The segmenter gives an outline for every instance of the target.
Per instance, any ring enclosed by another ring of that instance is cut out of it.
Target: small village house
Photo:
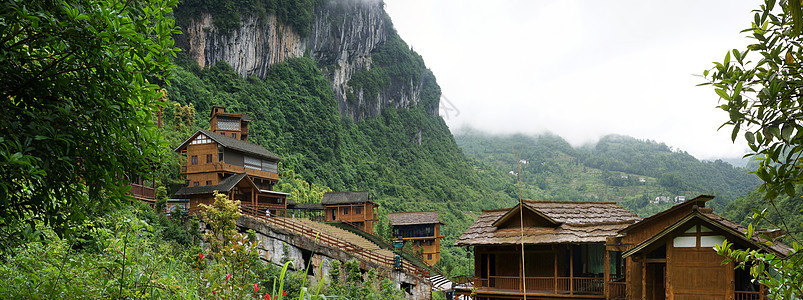
[[[623,256],[627,277],[618,284],[626,285],[626,299],[723,299],[752,300],[765,299],[763,286],[753,283],[748,272],[744,270],[735,270],[733,262],[722,264],[725,258],[717,254],[712,248],[717,244],[721,244],[726,239],[740,248],[759,249],[783,257],[789,253],[790,247],[777,242],[765,244],[765,240],[757,235],[749,239],[745,236],[746,228],[713,213],[712,209],[704,206],[714,196],[702,195],[647,218],[620,231],[620,234],[609,239],[607,249]],[[765,232],[770,236],[777,236],[781,232],[776,230]],[[624,297],[621,292],[616,295]]]
[[[423,261],[428,265],[432,266],[440,260],[440,252],[441,241],[444,237],[441,233],[440,225],[446,225],[438,219],[438,211],[421,211],[419,212],[409,212],[389,213],[388,218],[391,224],[394,238],[403,240],[405,244],[410,244],[417,251],[421,251]]]
[[[324,207],[324,220],[328,222],[339,221],[353,226],[368,233],[374,234],[374,225],[378,220],[376,209],[380,205],[370,200],[369,191],[348,191],[346,192],[326,192],[322,198],[321,203]]]
[[[181,173],[187,184],[175,193],[175,197],[189,200],[189,213],[197,213],[200,204],[210,204],[214,202],[213,191],[225,194],[231,199],[241,201],[242,209],[277,216],[285,216],[287,208],[286,198],[289,194],[273,191],[273,186],[278,180],[278,162],[282,159],[263,147],[247,141],[249,117],[245,115],[226,112],[224,107],[214,106],[210,114],[210,130],[200,129],[174,150],[182,156]]]
[[[484,210],[472,226],[456,241],[455,245],[473,247],[475,262],[475,274],[470,283],[456,287],[456,294],[469,295],[475,289],[475,299],[520,299],[526,293],[529,299],[605,299],[606,283],[624,276],[618,262],[620,257],[611,256],[605,249],[605,243],[608,237],[615,236],[618,232],[642,219],[613,202],[537,201],[525,201],[520,205],[507,209]],[[524,244],[524,264],[522,264],[522,240]]]
[[[455,289],[458,294],[469,295],[475,288],[475,299],[521,299],[526,292],[529,299],[718,299],[756,300],[764,299],[764,287],[753,283],[747,271],[734,269],[733,263],[722,264],[725,258],[717,254],[713,247],[726,239],[740,248],[760,249],[783,257],[789,253],[790,248],[780,243],[769,243],[759,236],[746,239],[744,227],[716,215],[704,204],[714,196],[702,195],[643,220],[612,202],[525,201],[520,205],[507,209],[485,210],[470,228],[457,240],[456,245],[474,247],[475,275]],[[521,244],[524,240],[524,265],[521,258]],[[780,231],[766,231],[771,236],[777,236]]]

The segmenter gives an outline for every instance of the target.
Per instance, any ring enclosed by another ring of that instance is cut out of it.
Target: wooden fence
[[[393,267],[394,265],[394,257],[379,254],[365,249],[350,242],[322,233],[311,227],[288,218],[274,217],[269,218],[265,216],[264,211],[243,204],[241,207],[243,214],[256,218],[269,223],[275,226],[284,228],[311,239],[316,240],[324,244],[360,257],[364,260],[378,264]],[[423,277],[429,277],[429,271],[419,267],[407,261],[402,260],[401,267],[403,271]]]

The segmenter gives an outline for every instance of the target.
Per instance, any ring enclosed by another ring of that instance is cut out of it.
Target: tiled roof
[[[408,212],[392,213],[388,213],[388,218],[391,224],[395,226],[407,225],[426,224],[432,224],[439,223],[443,223],[439,221],[438,212],[436,211],[421,211],[419,212]]]
[[[710,220],[719,224],[735,232],[739,233],[746,238],[747,228],[718,215],[714,214],[711,209],[697,209],[698,212]],[[755,246],[762,246],[777,253],[784,255],[788,255],[792,248],[779,242],[767,244],[767,240],[761,237],[757,234],[752,235],[751,239]]]
[[[216,185],[203,186],[199,186],[195,187],[187,186],[180,188],[174,195],[183,195],[206,194],[210,194],[216,190],[220,192],[229,191],[241,180],[246,177],[246,173],[238,173],[230,176],[221,181]]]
[[[203,134],[224,147],[237,150],[264,158],[277,161],[282,159],[273,153],[261,146],[256,144],[222,135],[208,130],[198,129],[199,130],[174,150],[176,152],[185,147],[194,139],[196,138],[198,134]]]
[[[548,217],[558,224],[554,227],[525,227],[523,231],[524,244],[593,243],[605,242],[607,237],[615,237],[618,231],[640,220],[638,216],[612,202],[543,201],[524,201],[524,205]],[[484,210],[478,218],[463,234],[454,245],[486,245],[517,244],[521,243],[521,229],[517,227],[500,229],[492,225],[509,211],[519,208],[515,207],[507,209]]]
[[[708,224],[706,227],[715,228],[716,231],[726,232],[729,240],[733,238],[732,242],[736,242],[740,244],[761,249],[774,252],[783,256],[787,256],[792,249],[788,246],[777,241],[771,242],[757,235],[753,235],[749,240],[746,236],[747,230],[745,227],[733,222],[713,213],[712,208],[705,208],[697,207],[684,217],[648,239],[623,253],[623,257],[627,257],[635,254],[644,251],[657,243],[661,243],[665,242],[667,237],[671,237],[682,229],[684,225],[700,220]],[[649,222],[646,218],[643,222]]]
[[[321,200],[321,204],[341,204],[360,203],[371,202],[368,191],[349,191],[345,192],[326,192]]]

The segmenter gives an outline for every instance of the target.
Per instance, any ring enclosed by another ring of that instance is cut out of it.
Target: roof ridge
[[[525,202],[536,203],[564,203],[585,204],[617,204],[618,206],[618,202],[612,201],[584,201],[562,200],[533,200],[523,199],[521,200]]]

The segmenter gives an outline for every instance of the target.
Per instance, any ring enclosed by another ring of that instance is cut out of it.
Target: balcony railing
[[[609,285],[609,298],[612,299],[625,299],[626,297],[626,283],[624,282],[610,282]]]
[[[238,173],[242,173],[244,172],[250,175],[269,179],[278,180],[278,174],[276,173],[253,169],[221,162],[190,164],[187,162],[183,162],[181,169],[181,174],[184,175],[192,173],[222,172]]]
[[[134,183],[131,183],[131,187],[130,194],[134,197],[138,199],[145,200],[155,200],[155,189],[151,187],[146,186]]]
[[[604,281],[603,277],[526,277],[525,280],[527,291],[561,294],[591,294],[602,295],[604,292]],[[521,277],[515,276],[490,276],[487,278],[474,278],[474,287],[481,289],[495,289],[523,291],[522,281]]]
[[[763,300],[768,298],[764,297],[762,292],[755,291],[735,291],[734,296],[734,300]]]

